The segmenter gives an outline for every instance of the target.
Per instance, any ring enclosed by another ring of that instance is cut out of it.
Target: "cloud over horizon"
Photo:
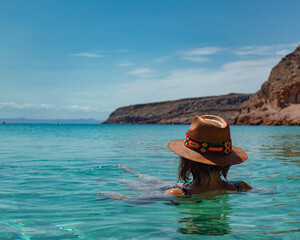
[[[23,103],[21,98],[5,98],[13,101],[0,101],[0,114],[7,117],[48,118],[52,116],[56,118],[79,118],[83,116],[100,120],[106,119],[109,114],[117,108],[127,105],[180,99],[186,98],[228,94],[232,92],[241,93],[253,93],[259,90],[262,83],[266,81],[273,66],[288,52],[298,44],[286,44],[263,46],[227,47],[215,47],[193,48],[184,51],[180,50],[174,51],[160,58],[154,57],[147,61],[131,61],[132,56],[125,55],[110,57],[112,68],[108,71],[102,66],[107,61],[94,65],[94,69],[89,68],[86,72],[76,69],[66,73],[59,72],[61,81],[57,81],[55,86],[50,95],[47,87],[36,93],[36,99],[40,99],[41,103]],[[50,76],[56,78],[56,74],[51,72]],[[35,88],[42,81],[36,81]],[[16,96],[20,96],[19,92],[15,92]],[[116,81],[111,75],[115,75]],[[223,60],[216,64],[219,59]],[[43,104],[47,102],[52,104]],[[52,79],[47,82],[51,83]],[[189,60],[184,62],[181,60]]]
[[[232,92],[241,93],[253,93],[260,89],[261,84],[266,81],[272,67],[277,63],[278,59],[276,58],[266,58],[268,59],[256,60],[235,61],[225,63],[217,69],[197,68],[178,69],[168,72],[165,78],[159,79],[152,78],[150,79],[143,79],[141,78],[135,81],[119,84],[107,89],[111,94],[113,103],[117,102],[121,102],[126,105],[159,101],[174,100],[182,98],[199,97],[228,94]]]
[[[139,67],[141,68],[136,68],[128,72],[128,74],[135,75],[141,77],[150,76],[150,74],[151,74],[155,71],[152,69],[144,67]]]
[[[99,120],[104,120],[110,111],[103,109],[87,106],[72,105],[68,106],[57,106],[46,104],[38,104],[26,103],[20,104],[13,102],[0,102],[0,116],[7,118],[18,118],[22,117],[29,118],[35,118],[39,119],[42,118],[46,119],[59,118],[65,119],[74,118],[93,118]]]
[[[248,55],[267,56],[273,55],[276,56],[276,55],[279,56],[285,55],[289,53],[291,48],[295,48],[297,47],[299,43],[292,43],[290,44],[283,44],[264,46],[250,46],[240,47],[233,50],[232,51],[233,54],[244,56]]]
[[[4,108],[19,109],[47,109],[45,110],[53,109],[54,107],[53,105],[45,104],[31,104],[33,103],[18,104],[14,102],[0,102],[0,108]]]
[[[214,55],[218,53],[221,49],[220,49],[216,47],[205,47],[201,48],[196,48],[185,51],[181,51],[178,53],[181,57],[181,59],[186,60],[193,62],[199,62],[197,63],[205,62],[211,60],[206,56],[210,55]]]
[[[116,65],[122,67],[128,67],[136,65],[135,64],[131,62],[122,62]]]
[[[71,55],[69,56],[82,57],[97,58],[101,58],[105,56],[103,55],[102,55],[95,53],[82,52],[82,53],[69,54]]]

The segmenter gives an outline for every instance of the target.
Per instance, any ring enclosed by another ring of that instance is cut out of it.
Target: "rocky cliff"
[[[110,117],[103,123],[120,124],[188,124],[191,122],[195,115],[211,114],[220,116],[226,119],[229,123],[233,123],[232,117],[237,111],[241,104],[249,99],[250,95],[246,94],[228,94],[230,95],[197,98],[183,99],[179,100],[135,105],[119,108],[110,115]]]
[[[258,92],[252,95],[248,101],[241,105],[239,112],[236,113],[233,122],[236,124],[275,125],[300,125],[300,45],[294,51],[286,56],[273,68],[267,81],[263,84]]]

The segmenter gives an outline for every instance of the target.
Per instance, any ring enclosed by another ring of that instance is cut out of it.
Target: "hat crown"
[[[220,117],[211,115],[203,115],[201,116],[195,116],[192,123],[189,128],[187,132],[188,136],[192,138],[200,141],[212,143],[221,143],[226,141],[230,141],[230,132],[229,125],[226,120]]]

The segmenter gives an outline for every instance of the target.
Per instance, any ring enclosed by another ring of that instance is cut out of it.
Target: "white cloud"
[[[270,55],[279,56],[283,56],[287,54],[293,50],[299,43],[293,43],[291,44],[281,44],[277,45],[261,46],[250,46],[242,47],[232,50],[232,53],[238,55],[244,56],[245,55],[257,55],[266,56]]]
[[[161,57],[154,60],[156,62],[166,62],[169,58],[170,60],[171,56],[163,56],[165,57]]]
[[[19,109],[31,109],[42,110],[42,109],[46,110],[53,109],[54,107],[54,106],[46,104],[30,104],[32,103],[19,104],[12,102],[3,102],[1,103],[0,104],[0,108],[4,108]]]
[[[88,106],[80,106],[76,105],[72,105],[70,106],[63,106],[62,109],[64,109],[72,111],[97,111],[99,110]]]
[[[215,47],[206,47],[204,48],[198,48],[192,49],[188,51],[182,52],[182,55],[191,56],[197,56],[210,55],[217,54],[220,50],[219,48]]]
[[[92,53],[84,52],[85,53],[80,53],[70,54],[70,56],[84,57],[95,58],[100,58],[105,56],[96,53]]]
[[[71,105],[69,106],[55,106],[47,104],[34,104],[30,103],[18,104],[14,102],[0,102],[0,108],[4,109],[4,108],[8,109],[25,110],[61,110],[66,111],[64,110],[75,111],[85,111],[83,112],[92,111],[100,111],[99,109],[88,106]]]
[[[155,71],[149,68],[141,67],[142,68],[137,68],[130,71],[128,73],[132,75],[141,76],[150,76],[148,75],[152,73]]]
[[[190,61],[195,62],[206,62],[210,60],[210,59],[206,57],[196,56],[182,56],[181,59]]]
[[[283,49],[285,50],[280,50],[275,52],[275,55],[284,56],[291,52],[291,50],[287,49]]]
[[[104,53],[127,53],[131,51],[128,49],[118,49],[116,50],[100,51],[95,51],[97,52],[99,53],[90,52],[83,52],[71,54],[68,55],[71,56],[80,57],[97,58],[101,58],[106,56],[102,54],[98,54],[100,53],[98,52]]]
[[[0,102],[0,115],[4,118],[18,118],[22,117],[26,118],[49,119],[57,119],[55,118],[64,119],[68,119],[91,118],[104,120],[107,116],[112,110],[107,108],[105,109],[95,108],[97,107],[85,106],[74,105],[66,106],[56,106],[45,104],[34,104],[30,103],[18,104],[14,102]]]
[[[134,63],[130,62],[122,62],[124,63],[119,63],[118,66],[123,67],[135,66],[134,65]]]
[[[181,59],[190,61],[195,62],[205,62],[210,60],[207,56],[215,55],[221,52],[226,53],[230,52],[233,54],[240,56],[283,56],[287,54],[293,50],[293,49],[299,45],[299,43],[291,43],[289,44],[268,45],[256,46],[248,46],[232,48],[209,47],[199,48],[195,48],[190,50],[184,51],[180,51],[175,55],[179,55]]]
[[[115,50],[115,52],[120,53],[126,53],[131,51],[128,49],[118,49],[120,50]]]
[[[111,103],[114,104],[125,105],[150,102],[176,99],[194,97],[209,96],[214,95],[227,94],[232,92],[243,93],[253,93],[260,89],[261,84],[266,81],[272,67],[278,62],[278,58],[268,58],[268,59],[249,61],[238,61],[225,63],[219,69],[212,69],[194,68],[174,70],[168,73],[166,78],[160,79],[154,79],[154,78],[145,80],[141,78],[139,80],[114,86],[107,90],[110,94]]]
[[[181,57],[181,59],[190,61],[195,62],[205,62],[211,60],[207,57],[205,56],[209,55],[213,55],[218,53],[221,49],[216,47],[207,47],[203,48],[197,48],[186,51],[182,51],[178,53]]]
[[[232,52],[235,54],[238,55],[268,55],[272,54],[271,49],[272,51],[272,47],[270,46],[246,46],[248,47],[243,47],[236,50]]]

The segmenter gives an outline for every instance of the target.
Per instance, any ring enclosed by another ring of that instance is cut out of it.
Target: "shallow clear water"
[[[0,125],[0,179],[0,239],[188,239],[254,239],[296,239],[300,237],[300,218],[299,207],[300,127],[256,126],[231,126],[233,144],[244,149],[249,157],[245,163],[231,167],[228,176],[229,180],[246,180],[256,189],[246,192],[234,192],[218,195],[209,194],[190,198],[164,196],[157,188],[165,183],[149,183],[154,177],[176,183],[177,158],[166,146],[168,141],[184,137],[188,125],[7,125]],[[147,175],[140,177],[117,168],[119,164],[126,166]],[[133,200],[119,200],[108,198],[120,194],[132,196]]]

